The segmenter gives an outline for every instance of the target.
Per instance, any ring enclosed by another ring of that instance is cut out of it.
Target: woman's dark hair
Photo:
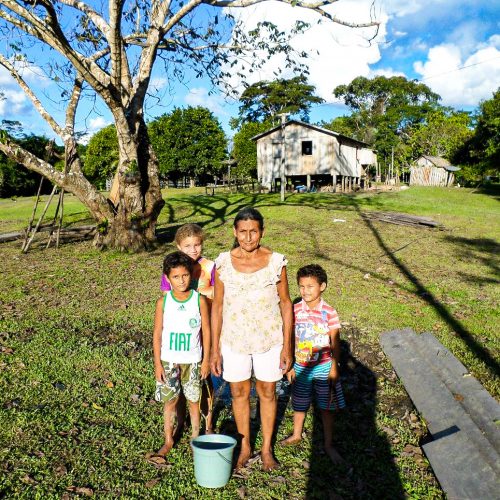
[[[264,228],[264,219],[260,212],[252,207],[245,207],[238,212],[234,220],[233,226],[236,228],[239,221],[252,220],[257,221],[259,225],[259,229],[262,231]]]
[[[245,207],[238,212],[234,220],[233,227],[236,228],[239,221],[253,220],[258,222],[260,231],[263,231],[264,227],[264,219],[261,213],[257,210],[252,207]],[[235,238],[232,249],[239,247],[239,244],[237,238]]]
[[[181,267],[185,267],[188,271],[191,276],[193,272],[194,263],[193,259],[186,254],[180,251],[176,251],[166,255],[163,262],[163,273],[168,277],[170,271],[174,268]]]
[[[316,264],[311,264],[301,267],[297,272],[297,282],[299,282],[300,278],[307,277],[311,277],[316,279],[320,285],[323,283],[327,284],[327,276],[326,272],[320,265]]]

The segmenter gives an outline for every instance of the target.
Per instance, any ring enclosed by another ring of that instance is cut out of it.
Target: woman
[[[250,437],[250,393],[252,368],[256,379],[256,389],[259,397],[262,428],[262,442],[261,457],[264,470],[270,470],[278,466],[272,454],[271,444],[276,415],[276,383],[289,370],[292,361],[291,338],[293,318],[286,271],[287,262],[284,256],[260,245],[264,232],[264,221],[262,215],[254,208],[244,208],[235,216],[234,225],[235,247],[229,252],[221,253],[216,260],[215,292],[212,308],[212,347],[211,366],[214,376],[221,376],[230,383],[234,415],[238,431],[242,438],[236,469],[243,467],[251,456]]]

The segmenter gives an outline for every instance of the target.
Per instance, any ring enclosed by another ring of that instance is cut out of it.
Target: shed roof
[[[421,158],[424,158],[431,162],[434,166],[439,168],[443,168],[448,171],[452,172],[461,170],[461,168],[456,166],[451,165],[451,163],[446,159],[442,157],[438,156],[422,155]]]
[[[452,165],[451,164],[447,159],[439,156],[437,156],[421,155],[423,159],[424,158],[431,162],[434,166],[444,168]]]
[[[327,129],[298,120],[293,119],[286,122],[285,127],[293,124],[301,126],[332,136],[342,139],[343,138],[356,143],[364,147],[371,148],[369,144],[363,142],[353,138],[338,133],[331,130]],[[272,133],[280,129],[282,125],[278,125],[251,138],[252,140],[256,141],[267,135]]]

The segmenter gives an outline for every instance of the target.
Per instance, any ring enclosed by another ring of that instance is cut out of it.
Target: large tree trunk
[[[150,248],[156,241],[155,229],[159,214],[164,205],[160,189],[157,160],[150,144],[146,126],[140,112],[127,120],[121,109],[117,109],[114,113],[119,147],[119,159],[118,174],[115,179],[118,184],[117,195],[109,201],[113,209],[113,217],[108,222],[107,227],[101,227],[97,234],[96,243],[101,246],[133,251]]]

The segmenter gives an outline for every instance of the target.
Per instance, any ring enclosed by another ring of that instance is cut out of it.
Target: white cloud
[[[79,138],[79,142],[83,144],[87,144],[94,134],[105,127],[114,122],[107,120],[101,116],[97,116],[99,117],[89,118],[88,123],[84,129],[84,130],[77,131],[84,134]]]
[[[202,106],[210,110],[216,115],[226,115],[227,113],[224,109],[225,102],[223,98],[219,95],[214,94],[210,95],[206,89],[202,87],[195,88],[191,88],[189,92],[184,99],[187,104],[194,107],[198,106]]]
[[[490,46],[484,46],[470,55],[463,57],[459,47],[449,44],[443,44],[430,49],[426,61],[415,61],[414,66],[415,71],[422,76],[421,80],[442,97],[443,104],[457,107],[468,106],[476,106],[480,100],[490,98],[493,91],[497,90],[500,80],[500,50],[495,46],[498,42],[498,36],[490,37]]]
[[[406,77],[407,76],[403,72],[395,70],[391,68],[386,68],[382,69],[382,68],[369,72],[371,73],[367,76],[370,78],[377,76],[383,76],[387,78],[389,78],[397,76],[402,76]]]
[[[349,83],[355,77],[369,75],[369,66],[381,58],[378,44],[368,42],[375,32],[374,27],[353,29],[325,20],[318,24],[319,16],[314,12],[299,8],[295,8],[276,2],[267,2],[232,13],[243,22],[247,30],[255,28],[257,23],[272,19],[279,29],[289,33],[290,28],[298,19],[311,24],[311,28],[303,34],[295,36],[290,43],[295,50],[308,52],[308,58],[304,60],[310,71],[309,82],[315,86],[317,94],[329,102],[333,100],[332,92],[337,85]],[[370,21],[371,0],[347,0],[347,1],[326,7],[325,10],[341,19],[358,23]],[[247,82],[251,84],[261,80],[272,80],[276,78],[276,69],[285,67],[283,56],[273,56],[261,70],[251,73],[245,67],[240,71],[248,76]],[[379,18],[381,23],[376,41],[384,40],[387,17],[380,13]],[[231,82],[233,86],[243,90],[239,76],[234,76]],[[285,70],[280,77],[291,78],[290,71]],[[234,67],[231,71],[235,74]]]
[[[167,86],[168,81],[166,78],[162,77],[155,77],[151,79],[150,84],[150,89],[153,91],[158,92],[163,89]]]

